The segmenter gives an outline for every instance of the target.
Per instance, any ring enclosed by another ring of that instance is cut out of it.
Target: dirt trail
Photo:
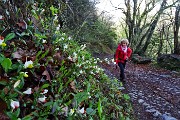
[[[174,71],[170,71],[162,69],[158,69],[151,66],[153,65],[141,65],[133,64],[133,63],[129,61],[126,66],[125,75],[126,73],[126,84],[124,84],[125,89],[126,88],[124,92],[128,93],[130,95],[132,103],[134,110],[134,114],[137,118],[139,120],[161,120],[162,116],[166,115],[178,119],[176,120],[180,120],[180,73]],[[101,64],[101,66],[110,77],[114,77],[118,78],[119,76],[119,70],[115,69],[115,65],[111,64],[106,64],[105,63]],[[112,58],[112,56],[109,57]]]

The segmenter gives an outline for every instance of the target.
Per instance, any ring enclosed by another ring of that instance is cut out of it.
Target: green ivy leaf
[[[10,69],[12,64],[11,60],[9,58],[5,58],[1,63],[1,64],[5,71],[5,72],[9,71],[7,70]]]
[[[10,33],[5,37],[4,41],[7,42],[5,41],[10,40],[14,38],[15,37],[15,33]]]

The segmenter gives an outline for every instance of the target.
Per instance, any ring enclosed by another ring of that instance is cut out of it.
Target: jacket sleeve
[[[114,57],[114,63],[115,61],[117,65],[118,63],[118,57],[119,49],[117,47]]]
[[[132,53],[132,50],[129,48],[128,47],[127,54],[128,58],[130,58]]]

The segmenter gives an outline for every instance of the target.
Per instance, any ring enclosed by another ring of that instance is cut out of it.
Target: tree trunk
[[[177,8],[176,6],[175,18],[174,31],[174,54],[180,54],[180,39],[178,39],[178,36],[180,24],[180,4],[178,4]]]
[[[150,26],[148,30],[148,33],[147,38],[145,44],[141,50],[141,54],[144,55],[146,51],[151,39],[156,26],[161,14],[163,13],[164,9],[165,5],[166,7],[167,0],[163,0],[162,4],[161,5],[160,9],[157,16],[156,16],[154,20]]]
[[[150,13],[153,9],[155,6],[154,1],[150,1],[152,2],[147,2],[144,10],[142,14],[138,13],[140,14],[137,14],[137,22],[135,26],[136,27],[135,29],[136,33],[135,31],[133,39],[134,38],[136,38],[138,41],[133,45],[136,46],[135,49],[134,53],[136,53],[140,55],[141,55],[141,49],[145,40],[146,39],[148,34],[149,34],[149,29],[147,28],[151,28],[148,26],[151,26],[152,23],[148,23],[147,21],[148,17],[148,13]],[[159,14],[158,11],[157,14]],[[144,32],[145,30],[145,34]]]
[[[132,35],[133,31],[132,32],[133,27],[132,24],[131,11],[131,6],[130,8],[131,4],[130,6],[130,0],[126,0],[128,1],[125,0],[125,4],[127,9],[126,13],[125,11],[126,19],[126,24],[127,24],[129,29],[128,30],[128,38],[129,42],[133,41],[130,39],[132,39]]]
[[[163,40],[164,38],[163,37],[164,33],[163,35],[164,31],[164,23],[163,26],[162,30],[160,30],[160,41],[158,51],[157,53],[159,57],[161,54],[162,49],[163,45]]]

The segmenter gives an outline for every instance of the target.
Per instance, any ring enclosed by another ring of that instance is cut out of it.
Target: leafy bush
[[[91,119],[106,119],[119,116],[129,117],[129,115],[123,113],[129,113],[131,109],[127,104],[126,99],[129,100],[129,98],[125,97],[118,89],[119,86],[117,80],[111,80],[104,74],[102,69],[97,66],[97,62],[101,61],[98,59],[94,59],[88,52],[84,50],[85,45],[79,46],[72,40],[63,33],[56,31],[56,37],[51,46],[45,43],[41,45],[45,48],[39,51],[28,48],[25,50],[21,50],[26,46],[20,45],[14,45],[17,47],[17,51],[10,52],[9,58],[7,55],[7,51],[13,49],[8,46],[1,50],[7,56],[1,55],[0,60],[6,62],[1,62],[1,82],[2,88],[0,96],[1,99],[6,102],[7,106],[6,113],[10,119],[19,119],[17,118],[27,119],[54,118],[58,119],[69,118],[75,118],[82,119],[86,118]],[[15,43],[16,39],[10,41]],[[124,103],[127,108],[122,107]],[[31,41],[32,45],[36,43]]]

